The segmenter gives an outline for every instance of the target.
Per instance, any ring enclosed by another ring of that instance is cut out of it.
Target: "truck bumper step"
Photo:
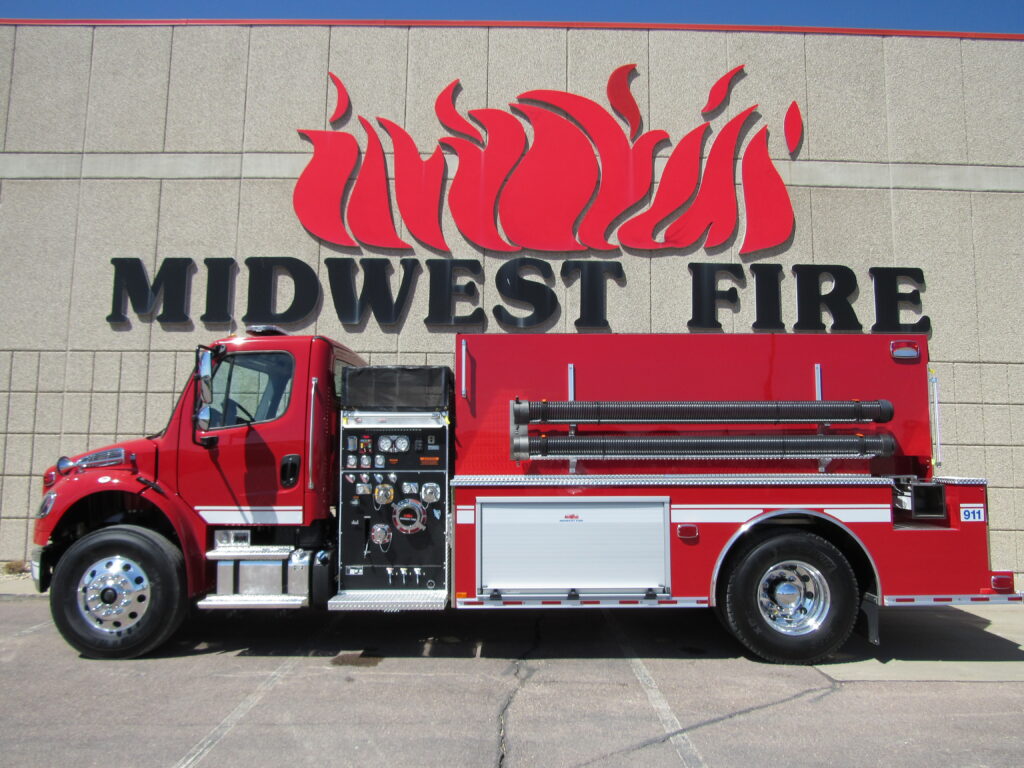
[[[204,609],[235,609],[254,608],[275,609],[302,608],[308,606],[308,598],[304,595],[279,594],[257,595],[225,594],[227,595],[211,595],[198,602],[197,607]]]
[[[447,592],[443,590],[353,590],[342,591],[328,601],[328,609],[334,611],[371,611],[394,612],[409,610],[443,610],[447,603]]]

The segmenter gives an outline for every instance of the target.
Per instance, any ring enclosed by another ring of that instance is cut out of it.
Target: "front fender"
[[[47,491],[56,496],[49,513],[35,521],[34,544],[41,549],[39,587],[43,589],[50,573],[64,550],[72,541],[93,530],[117,522],[130,522],[157,529],[161,518],[173,533],[183,553],[189,596],[206,591],[205,554],[205,524],[178,497],[143,475],[129,470],[114,468],[72,475],[63,479]],[[95,514],[109,506],[111,515]],[[144,521],[155,514],[159,517]]]

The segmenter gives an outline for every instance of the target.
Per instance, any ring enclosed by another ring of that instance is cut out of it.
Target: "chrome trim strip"
[[[587,487],[644,486],[648,487],[669,486],[690,487],[707,486],[720,487],[743,486],[773,487],[796,486],[892,486],[895,482],[890,478],[861,475],[654,475],[623,474],[619,475],[462,475],[453,477],[451,483],[452,487]]]
[[[268,545],[264,546],[225,545],[206,552],[206,559],[210,561],[231,560],[237,560],[252,561],[257,560],[280,561],[288,560],[294,551],[293,547],[287,545],[281,546]]]
[[[860,460],[874,458],[880,454],[872,452],[870,453],[794,454],[768,453],[758,454],[722,454],[706,455],[679,453],[675,454],[638,454],[606,455],[574,454],[530,454],[520,457],[524,460],[541,461],[586,461],[667,460],[704,461],[725,460],[775,460],[779,461],[802,460],[834,460],[847,459]]]
[[[547,596],[532,596],[524,599],[521,595],[511,596],[501,600],[490,600],[487,596],[456,600],[455,607],[461,609],[529,609],[566,608],[586,609],[595,608],[708,608],[711,604],[708,597],[677,597],[664,595],[654,599],[646,599],[641,596],[622,596],[614,598],[599,598],[582,594],[580,600],[568,600],[564,594]]]
[[[467,384],[466,371],[467,349],[467,339],[461,339],[461,372],[460,376],[461,382],[461,397],[466,400],[467,397]]]
[[[390,412],[347,410],[341,412],[341,421],[343,429],[384,427],[391,428],[438,428],[446,425],[446,411],[439,409],[435,411],[409,412]]]
[[[986,486],[988,485],[988,480],[981,478],[938,477],[934,477],[933,482],[945,485],[963,485]]]
[[[316,400],[318,385],[318,377],[313,377],[311,384],[310,404],[309,427],[307,470],[308,476],[308,489],[313,491],[315,487],[314,480],[314,423]]]
[[[1007,594],[977,595],[895,595],[883,597],[882,605],[887,607],[914,606],[926,605],[930,606],[956,604],[960,605],[967,604],[996,604],[1019,603],[1024,602],[1024,593],[1011,593]]]
[[[219,609],[252,608],[272,609],[301,608],[308,606],[308,598],[303,595],[290,595],[286,594],[272,595],[244,595],[233,594],[229,595],[209,595],[195,605],[201,609]]]

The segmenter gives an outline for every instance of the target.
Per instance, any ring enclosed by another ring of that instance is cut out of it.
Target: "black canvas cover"
[[[440,366],[368,366],[348,368],[343,371],[342,406],[347,409],[399,411],[449,409],[454,376],[449,368]]]

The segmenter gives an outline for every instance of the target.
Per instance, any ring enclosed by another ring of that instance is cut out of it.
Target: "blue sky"
[[[0,0],[0,18],[124,19],[272,19],[513,20],[801,26],[1005,33],[1024,34],[1024,0],[795,0],[617,0],[517,0],[501,3],[464,0],[431,3],[424,0],[372,0],[360,3],[322,0],[205,0],[160,0],[143,4],[135,0],[109,0],[86,2],[63,0]]]

